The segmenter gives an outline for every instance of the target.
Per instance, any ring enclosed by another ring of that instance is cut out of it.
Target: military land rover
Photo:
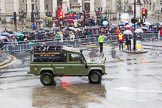
[[[102,57],[95,57],[91,58],[85,55],[88,53],[82,53],[85,51],[77,48],[68,47],[64,46],[48,46],[44,47],[40,46],[35,46],[32,51],[31,54],[30,72],[28,73],[36,75],[40,75],[40,79],[41,83],[45,86],[55,85],[56,84],[54,78],[54,77],[59,76],[88,76],[89,82],[90,83],[96,84],[100,84],[102,79],[102,77],[105,73],[106,75],[105,68],[105,59],[102,55]]]

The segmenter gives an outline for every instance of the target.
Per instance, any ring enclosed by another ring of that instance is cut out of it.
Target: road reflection
[[[104,85],[85,84],[77,84],[73,85],[63,84],[61,86],[45,87],[35,88],[33,91],[33,101],[32,103],[33,107],[53,107],[51,106],[58,108],[71,108],[75,107],[84,108],[86,107],[87,108],[89,103],[93,103],[102,104],[102,101],[104,97],[105,99],[106,91]],[[92,105],[91,107],[93,107]]]

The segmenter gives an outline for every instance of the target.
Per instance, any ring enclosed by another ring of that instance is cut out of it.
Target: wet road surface
[[[142,107],[151,108],[161,108],[162,104],[162,50],[146,49],[148,52],[144,54],[129,54],[119,51],[116,47],[114,55],[112,55],[112,48],[105,48],[104,51],[107,59],[106,64],[106,69],[107,75],[103,76],[102,84],[100,85],[88,84],[88,77],[59,77],[55,78],[57,86],[45,87],[40,83],[39,78],[33,75],[28,75],[27,73],[29,70],[30,57],[26,54],[22,53],[14,56],[17,56],[17,61],[12,65],[0,71],[4,72],[0,78],[0,104],[2,108],[144,108]],[[125,61],[120,61],[115,57],[119,57]]]

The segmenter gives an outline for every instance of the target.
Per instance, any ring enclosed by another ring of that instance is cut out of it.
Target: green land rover
[[[54,78],[56,76],[88,76],[89,82],[90,83],[96,84],[100,84],[102,79],[102,76],[107,73],[105,73],[105,60],[104,56],[96,57],[90,57],[86,55],[88,55],[88,51],[70,47],[62,46],[50,46],[44,47],[40,46],[37,46],[33,47],[31,59],[30,68],[30,74],[39,75],[40,75],[40,79],[41,83],[45,86],[55,85],[56,84]]]

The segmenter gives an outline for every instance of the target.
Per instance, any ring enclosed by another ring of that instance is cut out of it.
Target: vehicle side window
[[[66,51],[62,51],[61,54],[61,58],[60,62],[67,62],[67,55]]]
[[[70,55],[69,53],[69,61],[80,62],[81,61],[80,54],[75,53],[71,53]]]

